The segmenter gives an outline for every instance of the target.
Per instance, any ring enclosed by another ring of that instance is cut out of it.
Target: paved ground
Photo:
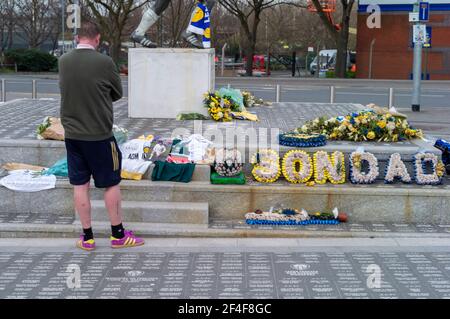
[[[261,121],[257,123],[246,121],[235,121],[231,123],[219,123],[206,120],[202,126],[203,130],[219,128],[232,130],[238,127],[245,129],[250,127],[261,128],[278,128],[282,131],[287,131],[300,126],[307,120],[320,116],[333,116],[347,113],[356,109],[355,104],[337,103],[335,109],[330,109],[328,104],[296,103],[282,103],[267,107],[257,107],[249,110],[258,114]],[[25,99],[21,100],[11,101],[1,105],[0,128],[0,138],[15,139],[35,139],[35,129],[42,121],[45,116],[59,116],[59,99],[43,99],[37,100]],[[128,128],[132,137],[143,134],[170,135],[175,128],[184,127],[194,132],[194,121],[177,121],[169,119],[128,119],[128,99],[123,99],[115,105],[115,123]],[[447,108],[435,108],[425,110],[419,113],[400,108],[399,111],[406,114],[413,125],[424,130],[431,138],[445,138],[450,140],[450,113]]]
[[[411,108],[412,81],[406,81],[351,79],[331,79],[275,77],[269,78],[219,78],[215,81],[218,88],[229,84],[236,88],[251,90],[255,95],[274,102],[276,95],[276,85],[280,84],[282,88],[281,102],[312,102],[325,103],[330,101],[329,94],[329,86],[336,86],[336,102],[343,103],[358,103],[363,104],[374,103],[385,106],[388,102],[388,91],[391,87],[395,89],[395,99],[394,104],[398,107]],[[39,97],[59,97],[59,91],[57,75],[28,75],[0,74],[0,79],[6,79],[7,100],[18,98],[31,98],[31,79],[37,79],[37,89]],[[450,94],[448,81],[423,81],[422,108],[447,107]],[[122,81],[126,97],[128,93],[128,79],[124,77]]]
[[[203,122],[203,130],[219,128],[224,130],[228,129],[232,130],[238,127],[245,129],[250,127],[261,128],[277,128],[281,131],[291,130],[300,126],[307,120],[320,116],[334,116],[351,112],[358,109],[356,105],[343,103],[335,105],[334,109],[330,109],[329,104],[295,103],[282,103],[267,107],[256,107],[249,110],[259,115],[260,122],[236,121],[225,123],[219,123],[211,120]],[[28,99],[8,102],[1,106],[2,114],[0,118],[0,138],[13,139],[36,139],[35,129],[41,123],[46,116],[59,116],[59,110],[60,104],[59,100],[51,99],[35,100]],[[173,119],[128,119],[128,99],[123,99],[115,104],[115,124],[129,129],[131,137],[136,137],[142,134],[169,135],[177,128],[186,128],[194,132],[194,121],[177,121]]]
[[[247,225],[244,220],[234,220],[212,219],[209,224],[209,228],[214,229],[249,229],[272,230],[287,230],[308,231],[324,231],[332,233],[349,232],[354,233],[355,236],[362,233],[382,233],[387,235],[392,234],[404,234],[405,237],[409,234],[418,234],[422,235],[431,234],[439,234],[446,237],[450,236],[450,224],[440,223],[442,224],[414,223],[394,223],[372,222],[357,223],[353,222],[343,223],[336,225],[305,225],[301,226],[285,225]],[[30,224],[53,225],[69,225],[74,223],[76,217],[65,215],[59,215],[55,213],[12,213],[2,212],[0,207],[0,224]]]
[[[98,240],[99,249],[92,253],[77,251],[73,246],[73,240],[12,239],[0,241],[0,298],[229,298],[436,298],[450,298],[450,240],[446,239],[327,239],[168,239],[148,239],[146,246],[118,252],[109,248],[107,240]]]

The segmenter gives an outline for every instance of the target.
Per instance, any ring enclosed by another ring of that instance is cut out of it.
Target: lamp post
[[[419,13],[419,2],[417,1],[414,5],[414,13],[417,14],[417,19],[412,19],[413,25],[413,43],[414,47],[413,66],[413,83],[412,106],[412,112],[420,112],[421,85],[422,67],[422,49],[424,38],[426,34],[421,35],[420,37],[419,30],[423,25],[418,17]]]
[[[79,0],[74,0],[75,20],[73,31],[73,46],[75,49],[77,45],[76,38],[78,30],[81,26],[81,21],[79,21],[81,18],[81,12],[78,10],[81,10],[79,4]]]
[[[62,31],[62,54],[66,53],[65,52],[65,0],[61,0],[61,13]]]

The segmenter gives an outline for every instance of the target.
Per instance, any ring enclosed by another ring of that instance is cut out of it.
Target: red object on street
[[[253,72],[261,72],[265,73],[267,71],[266,69],[265,56],[263,55],[254,55],[253,58]],[[245,66],[246,64],[247,59],[245,56],[243,60],[244,64]],[[269,69],[269,73],[270,75],[270,71]]]

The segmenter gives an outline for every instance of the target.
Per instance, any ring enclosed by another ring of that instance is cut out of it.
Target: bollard
[[[394,88],[389,88],[389,100],[388,102],[389,108],[393,107],[394,103]]]
[[[37,85],[36,80],[32,80],[32,99],[37,99]]]
[[[2,79],[1,82],[1,97],[0,102],[6,102],[6,94],[5,83],[5,79]]]
[[[281,98],[281,87],[280,85],[276,85],[276,102],[279,103]]]
[[[330,88],[330,103],[335,103],[335,88],[336,87],[332,86]]]
[[[227,84],[227,88],[230,89],[231,88],[231,84]]]

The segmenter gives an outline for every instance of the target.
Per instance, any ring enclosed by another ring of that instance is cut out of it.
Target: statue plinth
[[[215,78],[214,49],[187,49],[161,48],[155,49],[139,48],[129,50],[129,61],[128,65],[129,71],[129,117],[136,118],[174,118],[180,113],[200,113],[206,115],[208,110],[203,106],[203,94],[214,89],[215,85]]]

